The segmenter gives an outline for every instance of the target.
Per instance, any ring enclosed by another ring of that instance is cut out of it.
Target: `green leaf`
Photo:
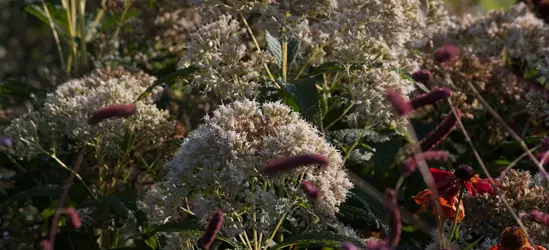
[[[397,137],[391,140],[381,143],[376,144],[371,146],[375,148],[376,152],[372,158],[372,162],[373,162],[376,173],[375,175],[379,177],[383,176],[383,175],[389,168],[394,161],[396,156],[400,150],[404,142],[401,138]]]
[[[21,81],[11,80],[7,80],[9,81],[2,82],[0,86],[0,95],[4,95],[16,97],[27,100],[31,100],[35,98],[33,97],[40,92],[38,89],[31,86]]]
[[[197,220],[185,220],[187,221],[175,222],[170,222],[160,225],[156,225],[152,226],[152,232],[188,232],[186,231],[193,232],[201,232],[202,228],[202,227],[198,222]]]
[[[184,78],[188,78],[192,76],[200,70],[196,67],[191,66],[171,73],[159,79],[158,79],[149,87],[137,98],[135,102],[137,102],[148,96],[152,91],[155,88],[165,83],[171,86],[176,79]]]
[[[270,34],[268,30],[266,30],[266,38],[265,36],[266,43],[266,47],[267,51],[271,53],[275,58],[278,65],[280,69],[282,66],[282,50],[280,41],[275,37]]]
[[[291,96],[291,101],[295,102],[295,103],[299,109],[299,111],[305,119],[321,128],[322,126],[322,113],[321,98],[316,88],[316,79],[310,78],[306,78],[287,83],[281,80],[279,81],[280,85],[287,95]]]
[[[311,67],[309,73],[310,76],[312,77],[323,74],[324,73],[337,72],[346,71],[347,69],[352,70],[357,70],[362,68],[362,64],[353,64],[346,68],[345,65],[335,62],[328,62],[315,67]]]
[[[315,244],[320,244],[324,246],[340,246],[344,242],[348,241],[358,246],[363,246],[363,244],[355,239],[347,236],[335,233],[327,232],[311,232],[299,235],[300,236],[292,237],[287,239],[282,242],[278,243],[275,246],[268,248],[274,250],[283,249],[290,246],[301,245],[299,246]]]
[[[56,197],[60,195],[62,193],[63,189],[62,187],[55,185],[42,185],[44,186],[39,186],[23,191],[12,196],[7,199],[1,204],[0,205],[0,209],[4,208],[7,205],[11,203],[31,198],[36,197]]]
[[[301,42],[302,41],[295,38],[294,39],[293,37],[289,39],[288,44],[288,61],[289,59],[288,65],[292,65],[297,57],[299,53]]]
[[[482,237],[478,239],[474,242],[466,246],[463,250],[470,250],[474,248],[472,247],[474,247],[485,237]]]
[[[72,39],[67,36],[69,28],[69,23],[68,25],[66,10],[63,8],[57,7],[49,3],[45,3],[53,22],[53,24],[57,32],[62,35],[66,39]],[[34,16],[46,24],[46,25],[50,26],[50,22],[47,16],[45,11],[42,7],[42,5],[29,5],[25,7],[25,12],[26,12]]]

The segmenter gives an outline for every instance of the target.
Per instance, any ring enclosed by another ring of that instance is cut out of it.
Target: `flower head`
[[[538,245],[533,246],[529,243],[528,239],[525,234],[520,228],[516,226],[512,226],[505,229],[502,233],[500,237],[499,242],[496,246],[494,246],[489,250],[547,250],[543,247]]]
[[[412,79],[413,79],[418,82],[424,83],[424,84],[428,82],[432,79],[433,75],[432,75],[431,71],[423,69],[415,72],[411,75]]]
[[[287,106],[277,102],[272,102],[261,104],[248,99],[221,106],[211,115],[205,118],[205,123],[188,135],[174,158],[164,166],[167,173],[162,184],[170,188],[172,193],[166,196],[179,202],[188,196],[191,211],[204,223],[210,212],[218,208],[226,214],[221,232],[229,237],[253,228],[261,232],[269,233],[280,218],[294,202],[307,202],[309,197],[301,190],[302,180],[311,183],[322,195],[311,204],[311,211],[320,218],[328,217],[335,214],[346,197],[347,191],[353,186],[347,176],[340,153],[324,139],[314,127],[301,118]],[[167,219],[171,215],[168,220],[177,220],[181,216],[171,212],[180,210],[180,206],[176,201],[158,205],[158,201],[162,202],[158,192],[149,192],[144,199],[152,203],[142,205],[152,207],[150,217]],[[309,161],[301,166],[273,175],[262,174],[261,168],[273,159],[280,157],[285,160],[304,155],[315,156],[316,161]],[[296,209],[304,213],[291,216],[309,221],[315,218],[309,213]],[[255,222],[247,219],[251,210],[258,218]],[[320,163],[327,166],[322,170],[318,170],[314,163]],[[285,189],[284,193],[276,192],[281,188]],[[156,215],[164,212],[162,216]]]
[[[447,44],[442,47],[436,50],[434,56],[435,61],[439,62],[440,63],[450,63],[456,60],[459,56],[460,52],[459,48],[451,44]]]
[[[223,222],[224,216],[224,215],[221,211],[217,210],[211,215],[211,218],[207,226],[202,238],[203,245],[205,249],[209,249],[215,238],[215,237],[221,228]]]
[[[439,199],[438,199],[442,209],[443,217],[447,218],[451,220],[457,219],[458,223],[462,221],[465,215],[463,204],[463,202],[458,203],[459,199],[457,195],[449,197],[445,197],[439,196]],[[422,212],[426,211],[428,207],[432,204],[432,193],[429,189],[425,189],[412,197],[416,203],[421,206],[419,211]],[[435,209],[434,207],[431,214],[435,214]]]

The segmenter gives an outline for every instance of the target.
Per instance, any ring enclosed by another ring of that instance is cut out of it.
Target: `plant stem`
[[[241,12],[239,15],[242,21],[246,27],[249,34],[252,39],[253,42],[256,47],[258,56],[261,56],[261,49],[252,30],[248,23],[246,19]],[[276,81],[274,77],[270,71],[267,64],[264,61],[263,63],[264,67],[266,71],[266,72],[271,80],[275,85],[276,87],[280,89],[280,87]],[[263,62],[263,58],[259,58],[262,60]]]
[[[48,19],[49,24],[52,31],[53,35],[56,45],[61,63],[62,68],[67,72],[69,72],[69,71],[66,67],[65,61],[64,57],[58,34],[55,27],[54,23],[52,19],[48,8],[44,1],[45,0],[41,0],[45,13]]]
[[[282,223],[287,215],[289,211],[284,213],[278,222],[274,230],[271,234],[271,235],[267,241],[265,245],[262,249],[262,250],[266,250],[269,246],[276,235]],[[290,208],[290,212],[291,210],[293,208]],[[293,206],[294,205],[290,206],[293,207]]]
[[[452,225],[451,234],[450,234],[447,246],[447,250],[449,248],[454,235],[455,235],[456,232],[455,231],[457,228],[457,223],[458,217],[460,210],[460,205],[462,201],[463,191],[464,193],[464,189],[463,185],[460,189],[458,199],[457,207],[456,211]]]
[[[83,146],[77,158],[75,165],[74,170],[68,179],[62,194],[59,199],[57,207],[53,218],[51,224],[49,235],[49,244],[53,250],[55,240],[55,236],[58,226],[58,221],[60,217],[62,208],[67,197],[70,189],[74,181],[76,174],[80,168],[82,164],[84,158],[86,146]]]

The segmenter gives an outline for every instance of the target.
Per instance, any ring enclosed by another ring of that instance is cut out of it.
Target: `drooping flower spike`
[[[210,247],[214,241],[215,237],[220,230],[224,219],[224,215],[220,210],[216,210],[211,216],[211,218],[202,237],[202,241],[204,249],[209,249]]]
[[[447,98],[451,96],[451,92],[448,88],[444,87],[432,91],[428,93],[419,96],[407,101],[403,98],[399,91],[392,89],[387,89],[387,97],[390,102],[395,109],[398,115],[405,115],[416,109],[429,105],[433,104],[439,101]]]
[[[305,154],[307,155],[302,155],[283,157],[278,157],[271,160],[264,165],[261,169],[262,174],[271,175],[280,172],[290,171],[298,167],[310,165],[319,165],[325,168],[329,163],[329,159],[325,156],[318,154]]]
[[[461,111],[457,108],[457,117],[452,114],[447,115],[443,121],[432,131],[423,139],[421,140],[420,145],[422,151],[428,151],[432,149],[442,142],[445,138],[446,139],[453,130],[457,125],[458,121],[461,117]]]
[[[70,207],[66,209],[65,208],[64,212],[69,218],[74,228],[79,228],[83,225],[82,224],[81,220],[75,208]]]
[[[115,104],[100,108],[93,112],[93,113],[87,122],[91,125],[94,125],[104,120],[112,118],[121,118],[128,117],[136,113],[138,107],[134,104]]]
[[[447,44],[442,47],[437,49],[434,54],[434,58],[436,62],[441,63],[451,63],[455,61],[460,55],[460,49],[457,47],[451,44]]]
[[[322,193],[316,188],[312,182],[308,181],[302,181],[302,187],[304,191],[310,199],[317,200],[321,197]]]

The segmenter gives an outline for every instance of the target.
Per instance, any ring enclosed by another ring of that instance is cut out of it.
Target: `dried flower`
[[[89,124],[94,125],[104,120],[112,118],[123,118],[128,117],[136,113],[138,107],[134,104],[114,104],[104,107],[100,108],[93,112],[88,122]]]
[[[387,89],[387,97],[390,102],[393,106],[397,112],[398,115],[404,115],[412,111],[412,107],[409,104],[402,96],[399,92],[399,91],[391,89]]]
[[[224,214],[219,210],[216,210],[211,216],[211,218],[203,235],[202,239],[203,245],[205,249],[209,249],[215,238],[215,237],[220,230],[223,223],[224,218]]]
[[[537,210],[533,210],[528,214],[524,215],[523,218],[527,219],[546,226],[549,226],[549,214],[543,212],[536,209]]]
[[[451,96],[451,92],[449,88],[444,87],[432,91],[428,93],[424,94],[421,95],[410,100],[409,103],[412,109],[417,109],[424,106],[433,104],[443,99],[445,99]]]
[[[432,74],[431,71],[423,69],[424,70],[421,70],[414,72],[411,76],[415,81],[420,82],[425,84],[429,82],[432,78]]]
[[[442,142],[453,130],[458,123],[458,118],[459,120],[461,116],[461,112],[458,108],[456,111],[458,117],[452,114],[447,115],[443,121],[420,142],[420,146],[423,151],[428,151],[432,149]]]
[[[426,151],[428,152],[424,152],[420,153],[423,158],[426,162],[443,162],[448,161],[449,154],[445,151]],[[403,174],[406,176],[410,174],[416,170],[418,166],[418,163],[416,159],[417,156],[409,156],[403,165],[402,170]]]
[[[302,181],[302,187],[308,197],[314,200],[318,200],[322,194],[321,193],[314,185],[314,184],[308,181]]]
[[[524,233],[520,228],[516,226],[512,226],[505,229],[500,236],[499,243],[495,246],[492,247],[488,250],[547,250],[543,247],[538,245],[533,246],[529,243],[528,239]]]
[[[394,189],[387,189],[385,192],[385,207],[387,211],[388,215],[388,222],[390,229],[389,235],[387,241],[389,245],[390,243],[391,248],[395,249],[400,241],[402,225],[399,207],[397,201],[397,195]]]
[[[262,174],[270,175],[281,172],[285,172],[290,171],[298,167],[312,165],[319,165],[325,168],[329,163],[328,158],[322,155],[316,154],[310,154],[306,155],[302,155],[283,157],[278,157],[271,160],[264,165],[261,169]]]
[[[454,61],[458,58],[460,54],[460,49],[455,46],[451,44],[447,44],[442,47],[436,50],[434,56],[435,61],[439,62],[440,63],[450,63]]]
[[[64,212],[69,218],[74,228],[79,228],[82,226],[82,222],[77,212],[73,207],[69,207],[64,210]]]

